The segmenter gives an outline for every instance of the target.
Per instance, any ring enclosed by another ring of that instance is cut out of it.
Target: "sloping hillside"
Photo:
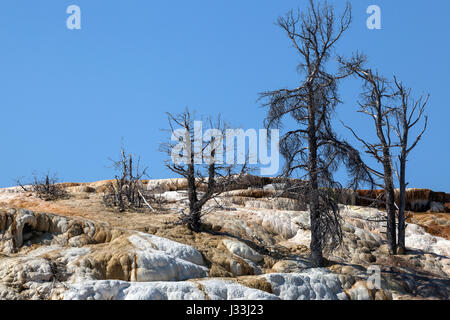
[[[103,205],[102,196],[106,182],[64,184],[71,197],[65,200],[43,201],[19,188],[0,189],[0,299],[450,299],[450,219],[448,213],[411,213],[406,235],[408,254],[401,256],[387,256],[383,224],[376,222],[381,213],[378,209],[352,205],[342,205],[344,241],[339,249],[327,254],[328,266],[324,268],[312,268],[309,262],[309,214],[295,199],[274,197],[275,186],[266,181],[251,181],[207,204],[208,211],[203,232],[195,234],[183,226],[174,224],[187,202],[184,181],[177,179],[146,181],[147,186],[158,191],[159,204],[155,212],[118,212]],[[374,287],[369,280],[375,269],[380,271],[380,285]]]

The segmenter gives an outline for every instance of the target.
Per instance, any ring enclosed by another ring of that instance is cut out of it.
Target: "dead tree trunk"
[[[364,68],[365,57],[360,55],[348,61],[341,58],[339,59],[343,68],[351,72],[364,81],[363,86],[366,90],[362,93],[363,101],[360,105],[360,112],[365,114],[372,118],[377,135],[378,141],[374,143],[370,143],[359,137],[352,128],[346,126],[353,134],[357,140],[363,144],[367,153],[375,159],[383,168],[383,173],[369,168],[376,177],[382,181],[378,186],[384,189],[385,197],[384,201],[387,215],[387,241],[390,254],[396,254],[397,249],[396,226],[396,215],[395,192],[393,173],[393,167],[391,150],[399,146],[391,142],[391,134],[392,128],[390,123],[395,115],[395,108],[390,107],[389,104],[384,102],[387,98],[390,101],[393,96],[389,91],[389,83],[377,74],[374,74],[372,70]]]
[[[310,211],[311,231],[311,238],[310,247],[312,259],[315,265],[319,266],[323,266],[322,240],[321,227],[321,220],[319,206],[319,188],[318,177],[317,154],[317,136],[315,115],[310,103],[309,107],[308,128],[308,141],[309,151],[308,168],[310,189],[309,192],[310,195],[309,200]]]
[[[404,148],[402,148],[401,154],[399,157],[400,164],[399,185],[399,199],[398,222],[398,247],[397,254],[404,254],[406,251],[406,243],[405,239],[406,225],[405,209],[406,205],[406,161],[406,154]],[[407,144],[407,136],[406,141]]]
[[[425,98],[421,97],[416,101],[410,101],[411,90],[405,88],[403,84],[399,83],[395,77],[394,78],[395,85],[398,90],[396,94],[400,99],[400,105],[396,110],[396,124],[394,130],[399,140],[401,149],[399,157],[400,166],[398,175],[399,183],[399,200],[398,223],[398,253],[403,255],[406,251],[405,237],[406,225],[405,209],[406,201],[406,189],[407,185],[406,178],[406,164],[409,153],[413,150],[426,130],[427,126],[428,118],[425,114],[424,127],[411,146],[409,146],[409,130],[415,126],[421,119],[424,114],[425,108],[428,102],[429,96]]]
[[[384,161],[383,165],[384,169],[384,178],[385,194],[385,198],[387,217],[387,240],[390,254],[396,254],[397,250],[396,227],[396,218],[395,195],[393,177],[391,157],[389,150],[383,155]]]

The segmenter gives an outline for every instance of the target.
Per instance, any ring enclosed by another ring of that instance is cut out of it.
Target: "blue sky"
[[[153,179],[173,176],[163,166],[164,155],[158,152],[158,143],[168,137],[162,130],[167,124],[166,112],[178,112],[188,106],[205,115],[220,114],[235,127],[261,128],[265,113],[257,101],[258,93],[266,90],[295,86],[300,77],[296,74],[297,57],[284,33],[273,22],[291,8],[304,7],[307,1],[215,0],[186,1],[102,0],[43,0],[39,1],[1,0],[0,5],[0,151],[0,187],[15,185],[15,178],[49,170],[57,173],[62,180],[83,182],[111,178],[113,173],[107,158],[117,156],[122,138],[128,150],[141,156]],[[357,49],[367,54],[371,65],[390,78],[394,73],[418,94],[429,92],[431,96],[428,112],[430,117],[429,128],[420,144],[411,155],[407,174],[411,187],[421,187],[450,192],[448,165],[450,157],[448,120],[450,113],[447,96],[450,74],[448,31],[449,1],[360,0],[352,1],[354,21],[350,29],[335,50],[347,56]],[[340,94],[344,103],[338,107],[336,116],[362,134],[370,136],[372,128],[370,120],[355,113],[360,83],[354,80],[342,82]],[[367,30],[366,25],[366,8],[373,3],[382,9],[382,30]],[[73,4],[80,6],[82,14],[82,30],[66,29],[66,8]],[[349,137],[348,132],[339,125],[335,129],[344,137]],[[331,1],[339,12],[344,1]]]

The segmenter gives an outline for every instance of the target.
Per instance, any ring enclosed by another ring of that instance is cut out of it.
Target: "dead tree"
[[[203,135],[198,136],[195,131],[194,124],[194,120],[190,111],[187,108],[183,113],[175,114],[168,113],[168,120],[172,137],[170,142],[162,143],[159,150],[165,153],[171,158],[165,164],[167,168],[176,174],[181,176],[187,180],[188,197],[189,205],[189,213],[182,211],[178,223],[187,225],[191,231],[198,232],[202,230],[202,218],[208,212],[202,208],[210,200],[214,199],[222,193],[231,189],[233,185],[239,182],[247,172],[247,165],[223,164],[221,151],[223,147],[225,132],[225,124],[219,119],[215,125],[209,120],[210,127],[215,131],[207,141],[203,141]]]
[[[405,219],[405,205],[406,189],[407,185],[406,180],[406,164],[409,154],[417,145],[426,130],[428,121],[428,116],[423,114],[428,103],[429,95],[425,97],[421,96],[417,101],[410,98],[412,90],[407,88],[394,77],[394,80],[397,91],[396,95],[400,98],[400,104],[396,109],[395,117],[396,121],[395,125],[393,129],[399,139],[400,153],[398,157],[399,165],[399,171],[398,175],[399,183],[399,199],[398,222],[398,253],[403,255],[406,251],[405,242],[405,232],[406,226]],[[409,144],[410,134],[410,130],[418,124],[422,117],[424,118],[424,124],[422,130],[416,137],[411,145]]]
[[[290,12],[284,17],[278,18],[278,24],[286,33],[301,60],[298,71],[304,74],[304,80],[295,89],[283,89],[261,93],[260,98],[266,100],[263,105],[269,108],[265,124],[266,128],[281,127],[285,116],[291,116],[298,126],[282,136],[280,143],[280,151],[285,160],[284,176],[289,177],[299,172],[309,179],[306,183],[287,186],[290,192],[294,191],[298,194],[299,200],[309,205],[311,226],[311,241],[310,246],[313,263],[318,266],[324,266],[323,249],[333,249],[342,242],[341,218],[339,214],[338,197],[336,190],[341,188],[340,184],[333,179],[333,173],[342,161],[347,164],[353,176],[358,176],[354,182],[367,175],[358,152],[347,143],[338,139],[331,128],[331,119],[336,106],[340,103],[337,92],[338,81],[349,75],[344,73],[329,74],[326,69],[335,44],[349,27],[351,22],[351,8],[349,3],[340,18],[335,16],[333,8],[325,2],[321,5],[317,5],[311,0],[309,8],[303,14]]]
[[[122,146],[121,148],[120,159],[117,161],[110,159],[113,163],[113,167],[120,173],[115,176],[114,181],[108,184],[105,192],[103,198],[105,205],[111,207],[117,207],[121,213],[127,209],[138,209],[145,206],[153,211],[153,209],[146,199],[144,187],[141,179],[146,175],[147,168],[141,169],[140,162],[140,157],[135,163],[132,154],[128,154]]]
[[[30,185],[29,189],[22,184],[21,179],[17,180],[18,185],[26,192],[30,191],[39,198],[46,201],[52,201],[69,197],[69,195],[64,188],[58,181],[57,175],[50,172],[45,173],[42,177],[35,173],[33,179],[33,181]]]
[[[364,67],[366,58],[360,54],[347,61],[341,58],[339,59],[344,69],[362,79],[364,91],[361,95],[363,101],[359,103],[360,108],[359,112],[367,115],[372,119],[378,140],[377,142],[371,143],[359,137],[352,128],[345,126],[351,131],[354,136],[365,147],[365,152],[375,159],[383,168],[382,172],[369,168],[370,172],[382,182],[374,183],[383,189],[385,194],[384,201],[386,207],[387,217],[387,240],[390,254],[396,254],[397,243],[396,234],[396,215],[395,192],[393,174],[392,149],[399,146],[391,140],[392,130],[391,123],[395,115],[396,109],[390,105],[394,97],[389,86],[389,82],[378,74],[369,69]]]

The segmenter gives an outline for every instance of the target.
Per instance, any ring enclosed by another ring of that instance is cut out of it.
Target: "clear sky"
[[[234,127],[261,128],[265,113],[257,101],[258,93],[267,90],[295,86],[299,79],[296,70],[298,59],[285,34],[275,24],[276,18],[291,9],[305,6],[306,1],[242,0],[195,0],[191,1],[103,0],[1,0],[0,5],[0,180],[0,187],[15,185],[15,178],[52,170],[64,181],[82,182],[111,178],[113,173],[107,158],[117,156],[122,138],[128,150],[140,156],[149,169],[151,178],[173,177],[163,166],[164,155],[158,152],[158,143],[167,138],[167,133],[160,130],[167,127],[166,111],[177,112],[188,106],[205,115],[221,113]],[[354,22],[336,49],[339,53],[348,55],[357,50],[367,53],[371,65],[390,78],[394,73],[418,94],[429,92],[431,96],[428,112],[430,117],[429,128],[420,144],[411,155],[407,174],[411,187],[421,187],[450,192],[449,166],[450,152],[449,105],[450,63],[449,26],[450,0],[421,1],[415,0],[352,0]],[[337,108],[337,116],[364,136],[372,131],[370,120],[355,113],[360,83],[352,80],[342,83],[340,94],[344,103]],[[366,26],[366,8],[373,3],[381,7],[382,30],[368,30]],[[67,30],[66,25],[66,8],[73,3],[81,8],[81,30]],[[331,1],[339,12],[345,1]],[[350,136],[341,125],[335,129],[345,137]]]

